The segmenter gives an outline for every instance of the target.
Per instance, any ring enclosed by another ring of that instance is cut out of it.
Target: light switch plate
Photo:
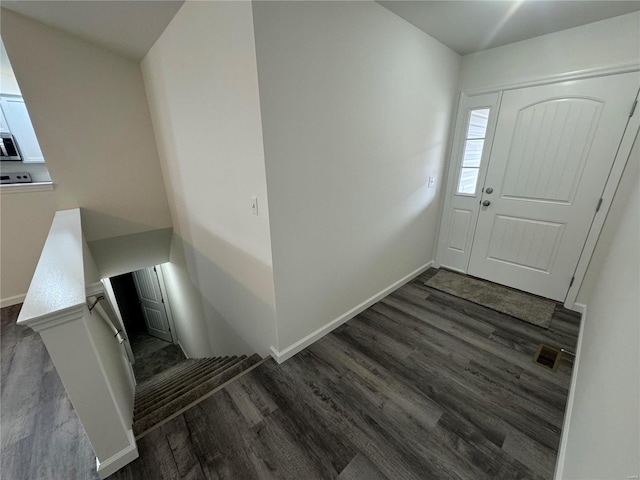
[[[251,196],[250,199],[251,200],[250,205],[251,212],[252,214],[257,216],[258,214],[258,200],[257,196]]]
[[[431,188],[435,186],[435,177],[433,176],[429,176],[428,183],[428,188]]]

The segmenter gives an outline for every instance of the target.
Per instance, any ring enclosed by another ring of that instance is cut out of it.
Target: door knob
[[[488,200],[486,200],[482,202],[482,205],[486,207],[487,207],[492,203]]]
[[[493,192],[493,188],[489,187],[485,189],[485,193],[488,194],[494,193]]]

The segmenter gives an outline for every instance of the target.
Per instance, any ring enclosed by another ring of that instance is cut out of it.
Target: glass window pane
[[[462,166],[465,167],[479,167],[481,159],[484,141],[483,138],[479,140],[467,140],[465,144],[465,149],[463,157]]]
[[[461,171],[457,193],[471,194],[475,194],[476,186],[478,177],[479,169],[475,168],[462,168]]]
[[[470,116],[468,129],[467,138],[484,138],[486,133],[490,109],[488,108],[482,109],[472,110]]]

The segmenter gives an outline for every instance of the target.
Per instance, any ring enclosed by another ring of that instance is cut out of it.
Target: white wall
[[[565,454],[563,459],[564,467],[558,478],[564,480],[593,480],[638,478],[631,475],[640,475],[640,360],[640,255],[638,249],[640,234],[640,144],[637,140],[621,184],[624,190],[616,195],[602,233],[609,241],[599,243],[594,256],[604,256],[604,260],[599,266],[591,295],[588,299],[588,307],[583,333]]]
[[[439,219],[446,150],[456,95],[460,56],[375,2],[254,2],[253,6],[270,209],[278,330],[277,350],[282,351],[433,260]],[[428,176],[437,177],[437,188],[427,189]]]
[[[148,110],[140,68],[136,63],[89,43],[3,9],[1,19],[2,38],[18,81],[56,189],[51,192],[2,194],[1,211],[2,246],[1,259],[2,265],[0,295],[3,300],[24,294],[27,290],[55,211],[79,206],[83,208],[83,228],[88,241],[92,241],[170,227],[171,221]]]
[[[275,311],[267,195],[251,6],[249,2],[186,2],[142,62],[142,68],[174,226],[171,266],[162,267],[167,278],[170,300],[176,319],[189,315],[191,324],[176,324],[180,341],[189,354],[221,354],[218,349],[237,347],[265,355],[275,340]],[[253,194],[259,197],[259,217],[250,214],[249,199]]]
[[[501,85],[543,76],[567,73],[595,68],[640,63],[640,12],[637,12],[542,36],[464,56],[462,63],[460,80],[463,91],[473,88]]]
[[[0,93],[17,95],[21,95],[21,92],[11,66],[11,64],[4,46],[4,42],[0,41]]]

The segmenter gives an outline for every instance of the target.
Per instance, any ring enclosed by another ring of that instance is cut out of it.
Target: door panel
[[[543,102],[524,108],[518,112],[511,147],[508,153],[508,162],[501,191],[504,198],[548,201],[569,204],[573,202],[590,147],[594,132],[598,126],[603,105],[600,101],[582,98],[567,98]]]
[[[467,239],[470,233],[471,222],[473,215],[473,210],[454,209],[453,212],[451,222],[451,230],[447,247],[452,250],[465,253],[467,246]]]
[[[479,209],[480,192],[486,172],[497,115],[499,93],[470,97],[465,99],[459,111],[455,134],[457,148],[452,153],[452,158],[448,181],[448,192],[452,193],[445,198],[444,212],[440,233],[438,253],[438,263],[453,270],[466,271],[469,259],[474,231]],[[486,130],[478,127],[479,119],[474,117],[474,111],[489,109]],[[470,155],[469,150],[474,151]]]
[[[487,258],[509,264],[549,273],[554,263],[558,248],[564,229],[564,224],[522,218],[510,217],[496,214],[489,244]]]
[[[640,73],[632,73],[506,91],[503,95],[481,201],[491,203],[480,208],[468,269],[469,274],[560,301],[564,300],[567,292],[629,117],[629,112],[640,83]]]
[[[153,268],[146,268],[132,273],[141,305],[147,328],[149,334],[172,343],[172,338],[168,320],[159,285],[157,276]]]

